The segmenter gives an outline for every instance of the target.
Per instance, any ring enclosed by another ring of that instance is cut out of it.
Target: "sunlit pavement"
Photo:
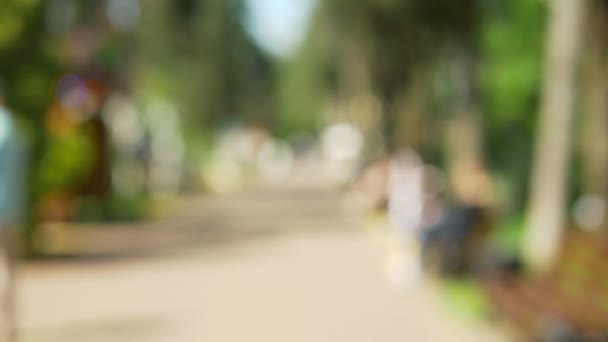
[[[77,259],[26,265],[21,275],[20,314],[23,341],[227,341],[293,342],[450,341],[493,341],[500,340],[494,331],[480,323],[461,318],[446,309],[429,288],[404,289],[391,285],[384,273],[385,252],[370,241],[367,233],[340,213],[337,194],[321,183],[305,177],[297,177],[278,185],[260,185],[237,196],[197,198],[184,201],[174,216],[149,225],[149,234],[144,228],[113,227],[106,229],[116,236],[106,251],[108,257]],[[135,253],[121,257],[120,249],[129,250],[129,246],[146,246]]]

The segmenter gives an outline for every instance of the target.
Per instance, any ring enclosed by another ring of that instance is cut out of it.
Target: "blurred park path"
[[[383,271],[384,251],[371,244],[364,230],[340,213],[338,194],[326,184],[313,178],[314,172],[300,170],[300,174],[278,184],[262,184],[237,195],[186,199],[174,208],[175,213],[151,223],[102,227],[98,229],[70,227],[79,241],[60,242],[67,246],[85,245],[90,255],[73,256],[25,265],[20,278],[20,313],[23,341],[79,341],[147,341],[289,342],[454,341],[497,341],[500,337],[486,326],[460,318],[452,312],[448,312],[433,292],[423,286],[409,291],[390,285]]]

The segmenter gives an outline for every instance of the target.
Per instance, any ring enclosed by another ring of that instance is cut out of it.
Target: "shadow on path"
[[[238,247],[243,244],[270,239],[298,232],[333,232],[345,229],[344,217],[340,216],[339,199],[338,193],[325,189],[291,185],[290,187],[257,187],[241,193],[228,196],[207,196],[179,198],[169,204],[169,215],[155,220],[133,223],[85,224],[61,223],[51,223],[44,225],[41,237],[45,247],[44,256],[30,262],[38,264],[75,263],[97,263],[118,262],[131,259],[181,255],[193,250],[214,250]]]

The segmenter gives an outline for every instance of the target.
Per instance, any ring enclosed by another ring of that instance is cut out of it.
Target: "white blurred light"
[[[219,194],[229,194],[240,190],[244,184],[244,174],[238,162],[228,157],[222,151],[216,151],[216,154],[203,169],[203,179],[210,190]]]
[[[110,129],[114,141],[120,149],[130,150],[134,150],[139,142],[143,139],[144,132],[138,116],[138,112],[134,104],[125,96],[115,94],[111,96],[104,107],[102,114],[104,120],[106,124]]]
[[[149,105],[147,109],[147,116],[152,133],[152,158],[155,163],[160,164],[180,164],[185,151],[184,143],[181,135],[181,131],[177,111],[173,105],[169,102],[164,100],[156,100]]]
[[[269,179],[276,179],[283,178],[289,174],[293,166],[294,160],[294,156],[291,147],[286,143],[274,140],[270,140],[263,145],[259,153],[257,160],[257,164],[262,177]]]
[[[151,133],[151,151],[152,155],[151,176],[152,188],[157,192],[175,192],[181,183],[183,162],[185,153],[185,146],[181,131],[181,127],[177,111],[174,105],[168,101],[161,99],[156,99],[147,106],[146,115]]]
[[[322,132],[320,144],[321,144],[321,151],[325,161],[324,165],[325,171],[331,180],[341,183],[348,181],[354,174],[357,162],[362,151],[364,140],[363,135],[359,129],[350,123],[340,123],[329,126]]]
[[[225,133],[220,137],[219,146],[222,150],[229,154],[234,158],[241,162],[247,163],[254,162],[256,155],[256,148],[258,144],[258,138],[255,131],[243,129],[238,129],[236,130],[231,130]]]
[[[248,8],[248,15],[246,18],[246,25],[248,30],[261,46],[273,54],[280,56],[287,56],[295,52],[305,35],[307,30],[311,15],[317,2],[316,0],[248,0],[246,4]]]
[[[574,204],[573,211],[574,220],[578,226],[586,230],[597,230],[601,228],[606,218],[606,204],[604,200],[601,196],[593,194],[587,194],[580,197]]]
[[[341,123],[330,126],[324,130],[321,140],[323,153],[327,159],[334,161],[345,161],[354,160],[358,158],[362,150],[363,144],[363,136],[359,129],[348,123]]]
[[[125,32],[131,31],[138,25],[140,16],[140,7],[137,0],[106,0],[106,13],[111,26],[117,30]]]

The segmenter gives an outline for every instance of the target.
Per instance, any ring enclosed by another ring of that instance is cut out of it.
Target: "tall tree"
[[[557,255],[564,227],[564,219],[566,208],[567,181],[570,156],[571,131],[574,114],[575,82],[579,44],[582,32],[581,24],[584,10],[584,1],[554,0],[547,3],[550,11],[545,50],[545,65],[543,91],[532,172],[531,189],[529,202],[527,228],[523,254],[533,271],[545,271],[551,266]]]
[[[448,35],[449,77],[453,93],[449,104],[452,109],[452,113],[447,125],[446,140],[446,156],[449,176],[457,196],[464,196],[459,189],[458,184],[462,175],[460,170],[468,170],[483,164],[481,111],[478,73],[479,65],[479,44],[480,14],[477,0],[463,0],[455,2],[459,9],[450,21],[452,26],[452,33]]]
[[[151,0],[143,7],[144,13],[139,38],[140,60],[143,66],[141,87],[145,88],[155,84],[164,84],[164,91],[170,93],[184,114],[184,119],[191,127],[207,129],[224,124],[228,120],[236,118],[244,121],[269,122],[272,109],[268,101],[272,85],[272,73],[271,62],[254,43],[242,24],[244,1],[240,0]]]
[[[608,200],[608,180],[606,176],[608,172],[608,0],[589,0],[586,15],[586,51],[584,80],[585,86],[585,109],[581,136],[583,173],[584,179],[584,191],[602,197],[604,201]],[[598,224],[606,226],[606,219]]]

